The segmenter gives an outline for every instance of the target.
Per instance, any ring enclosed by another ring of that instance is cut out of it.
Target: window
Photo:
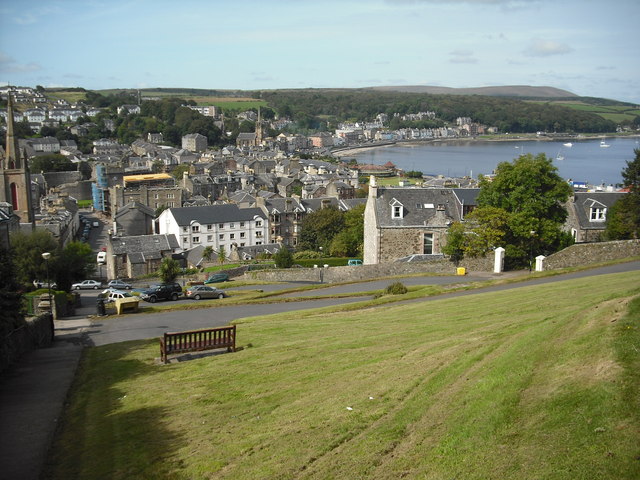
[[[183,227],[183,232],[188,232],[188,227]]]
[[[198,233],[200,230],[200,226],[198,225],[193,225],[191,228],[192,233]]]
[[[183,243],[186,243],[184,244],[188,243],[188,237],[183,237]]]
[[[198,236],[194,236],[196,237],[193,237],[193,243],[200,243],[200,238]]]
[[[240,227],[243,228],[245,227],[245,222],[240,222]]]
[[[256,233],[256,237],[262,237],[262,233],[261,231],[257,231]]]
[[[210,224],[208,225],[207,226],[207,230],[212,230],[212,225]]]
[[[398,205],[394,205],[396,206],[393,206],[392,218],[401,218],[402,216],[402,206]]]
[[[220,234],[219,236],[219,240],[224,240],[224,234]]]
[[[263,243],[259,241],[255,243],[257,244],[255,245],[260,245]]]
[[[433,234],[431,233],[425,233],[423,239],[423,254],[427,254],[429,255],[433,254]]]
[[[245,238],[245,232],[240,232],[240,238]]]
[[[225,228],[224,227],[224,224],[222,223],[221,223],[217,226],[221,229]]]
[[[173,193],[168,193],[167,195],[167,199],[174,199],[175,197]]]
[[[234,223],[230,223],[229,227],[232,228],[234,228]]]
[[[256,222],[255,226],[258,227],[262,227],[262,221],[256,221]]]
[[[240,243],[240,246],[243,247],[245,246],[245,243]]]
[[[230,237],[231,240],[235,239],[235,235],[236,234],[232,233],[231,232]]]
[[[606,219],[606,208],[600,207],[592,207],[590,210],[590,220],[598,222],[599,221],[605,221]]]
[[[213,241],[213,235],[208,235],[207,238],[207,242],[209,242]]]

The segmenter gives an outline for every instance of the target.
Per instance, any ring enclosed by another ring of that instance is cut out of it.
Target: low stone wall
[[[551,270],[570,267],[582,266],[594,263],[615,260],[640,256],[640,240],[625,240],[619,241],[575,244],[561,251],[551,255],[544,259],[543,264],[543,270]]]
[[[53,340],[53,325],[48,313],[34,318],[27,319],[25,324],[13,331],[3,339],[0,339],[0,372],[3,371],[25,354],[35,349],[50,346]]]
[[[449,259],[436,259],[429,261],[410,263],[386,263],[373,265],[347,266],[322,268],[320,258],[318,268],[297,268],[261,271],[252,271],[244,273],[244,279],[251,280],[292,282],[318,282],[333,283],[368,280],[374,278],[411,274],[428,273],[449,274],[454,276],[457,272],[457,268]],[[467,273],[475,271],[493,271],[493,257],[486,257],[477,259],[466,259],[460,262],[459,267],[464,267]]]

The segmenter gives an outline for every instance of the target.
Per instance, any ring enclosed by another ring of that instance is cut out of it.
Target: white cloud
[[[36,63],[32,63],[22,64],[18,63],[11,57],[7,55],[3,52],[0,52],[0,72],[5,73],[25,73],[38,71],[42,69],[40,65]]]
[[[551,40],[533,39],[529,46],[523,52],[526,56],[535,57],[546,57],[556,55],[561,55],[569,53],[574,49],[566,44],[557,42]]]

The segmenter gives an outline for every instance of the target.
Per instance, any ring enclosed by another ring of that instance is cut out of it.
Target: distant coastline
[[[594,139],[640,137],[638,134],[601,134],[585,136],[586,135],[575,135],[539,136],[533,134],[531,135],[500,135],[495,138],[487,137],[462,137],[419,139],[402,140],[382,142],[376,142],[346,147],[339,147],[331,151],[332,155],[339,158],[370,150],[398,146],[419,146],[427,144],[460,143],[482,143],[535,141],[542,142],[588,140]]]

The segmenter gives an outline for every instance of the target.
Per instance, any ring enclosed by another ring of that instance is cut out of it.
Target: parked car
[[[132,294],[128,292],[110,288],[104,291],[99,295],[107,301],[113,301],[117,299],[132,298],[136,298]]]
[[[224,282],[229,280],[229,278],[228,274],[224,273],[215,273],[210,275],[204,283],[207,284],[213,283]]]
[[[50,288],[46,281],[38,280],[34,280],[33,283],[34,287],[38,289],[44,288],[48,288],[57,289],[57,285],[56,282],[51,282]]]
[[[83,281],[78,283],[74,283],[71,287],[71,288],[76,290],[83,289],[97,289],[102,287],[102,283],[95,280],[85,280]]]
[[[93,227],[96,228],[100,226],[100,223],[97,221],[93,221],[92,224]]]
[[[132,285],[123,281],[119,279],[109,281],[107,285],[110,288],[121,290],[128,290],[132,289]]]
[[[363,264],[362,260],[358,259],[349,259],[347,265],[350,266],[359,266]]]
[[[97,264],[106,264],[106,252],[102,251],[100,251],[97,255]]]
[[[197,300],[208,298],[216,298],[221,299],[227,296],[222,290],[216,288],[203,285],[195,285],[188,287],[185,293],[186,298],[191,298]]]
[[[151,303],[154,303],[159,300],[177,300],[182,294],[182,287],[177,283],[172,283],[168,284],[163,284],[155,285],[141,292],[140,298]]]

